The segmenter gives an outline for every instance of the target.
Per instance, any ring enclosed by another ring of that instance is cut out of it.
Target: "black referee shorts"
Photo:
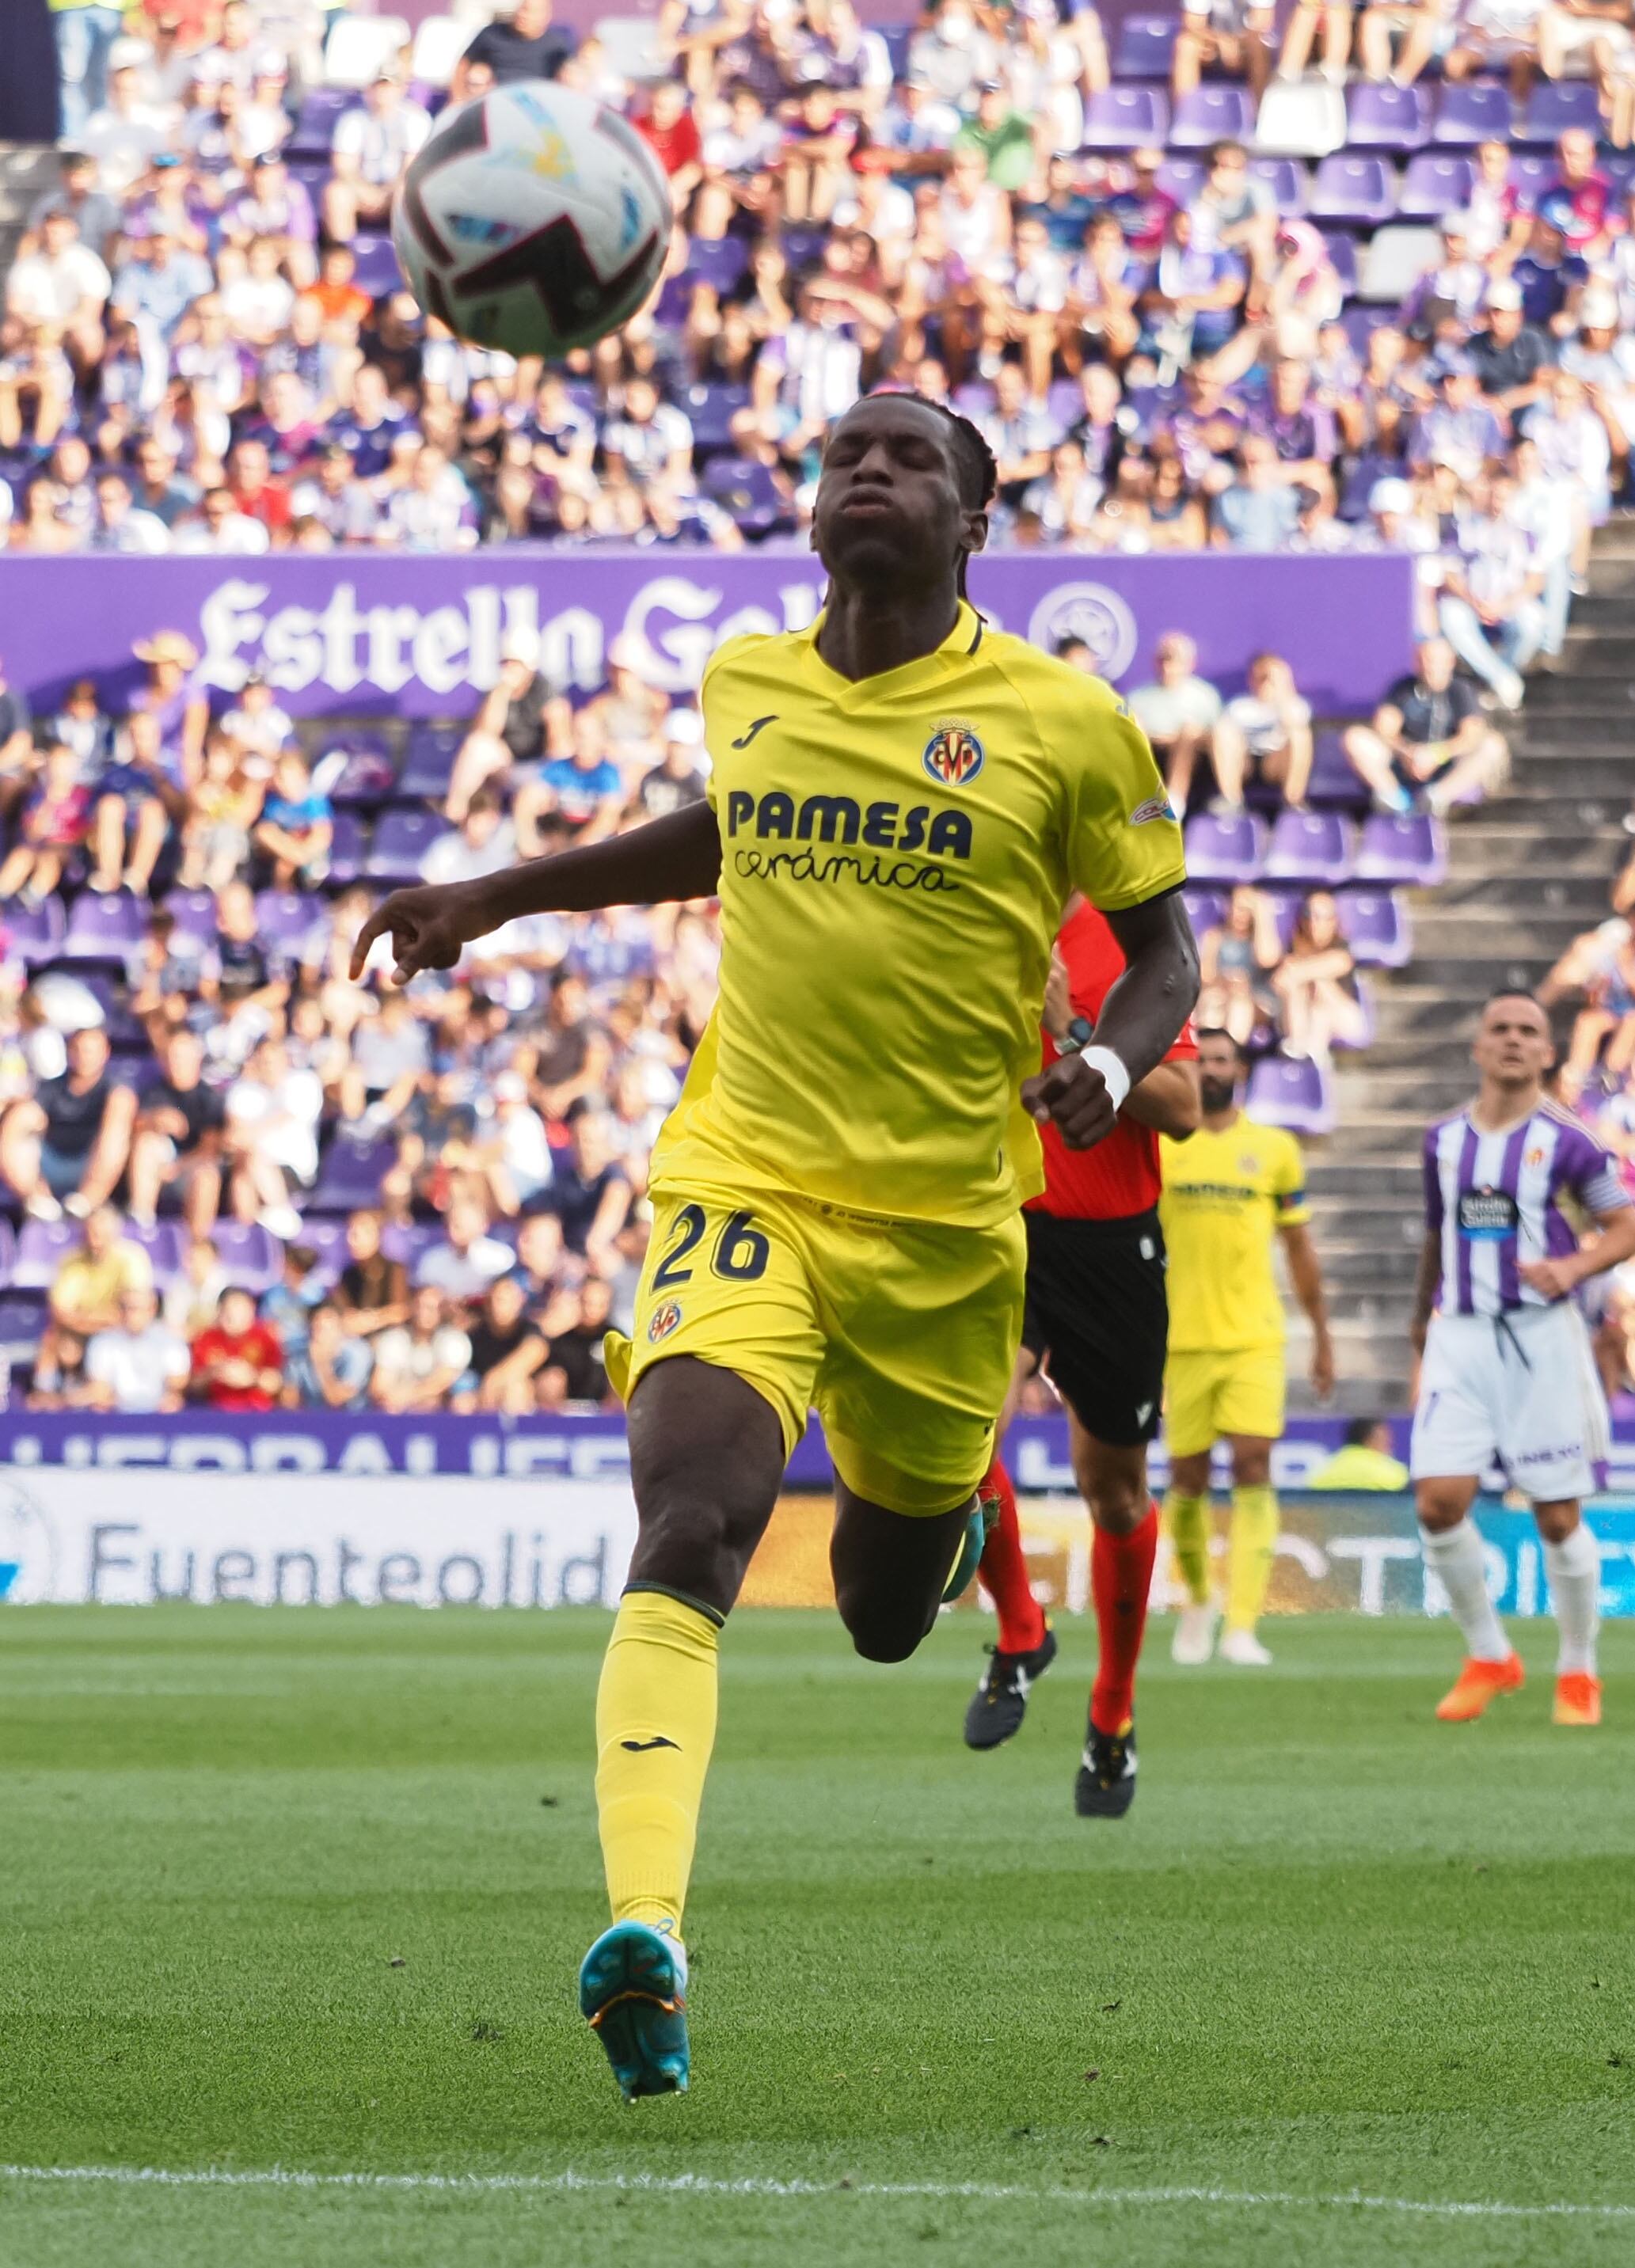
[[[1165,1248],[1156,1211],[1110,1221],[1064,1218],[1030,1210],[1023,1214],[1028,1246],[1023,1344],[1042,1366],[1058,1392],[1089,1435],[1113,1447],[1149,1442],[1159,1430],[1167,1331]]]

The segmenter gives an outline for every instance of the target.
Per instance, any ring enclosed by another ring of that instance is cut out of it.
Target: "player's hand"
[[[1044,1071],[1024,1082],[1021,1092],[1024,1105],[1038,1124],[1054,1122],[1069,1148],[1087,1150],[1106,1138],[1116,1125],[1116,1111],[1101,1072],[1076,1053],[1061,1057]]]
[[[1518,1273],[1522,1283],[1548,1300],[1554,1300],[1567,1297],[1578,1281],[1577,1273],[1571,1270],[1565,1260],[1546,1258],[1520,1263]]]
[[[1310,1377],[1313,1388],[1318,1398],[1326,1401],[1332,1394],[1336,1381],[1335,1351],[1330,1334],[1325,1328],[1314,1335]]]
[[[469,902],[461,884],[416,886],[392,892],[375,909],[362,927],[352,951],[350,973],[354,983],[361,979],[372,945],[382,935],[390,935],[394,959],[393,982],[401,986],[422,970],[453,968],[470,937],[480,932],[470,927]]]

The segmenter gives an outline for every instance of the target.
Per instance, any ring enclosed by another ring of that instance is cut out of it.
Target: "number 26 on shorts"
[[[767,1236],[755,1226],[752,1212],[743,1209],[731,1213],[720,1226],[710,1255],[709,1265],[716,1277],[730,1281],[754,1282],[764,1274],[770,1252]],[[689,1202],[677,1213],[672,1241],[652,1279],[653,1291],[671,1290],[691,1280],[694,1273],[691,1259],[709,1233],[711,1221],[703,1205]]]

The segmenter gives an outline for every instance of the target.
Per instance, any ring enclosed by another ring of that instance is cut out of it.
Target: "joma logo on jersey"
[[[876,850],[922,850],[964,860],[971,856],[972,826],[967,813],[916,805],[906,811],[896,802],[879,801],[862,806],[849,797],[812,796],[797,804],[792,795],[777,790],[757,798],[742,790],[731,792],[727,803],[728,838],[751,831],[760,839],[862,844]]]
[[[969,725],[959,722],[940,723],[924,749],[922,761],[928,776],[946,786],[961,787],[981,772],[984,761],[984,747]]]

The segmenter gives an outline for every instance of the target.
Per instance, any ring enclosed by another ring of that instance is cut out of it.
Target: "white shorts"
[[[1582,1498],[1596,1487],[1593,1466],[1609,1454],[1609,1432],[1606,1407],[1583,1322],[1570,1301],[1516,1310],[1505,1316],[1436,1315],[1430,1323],[1412,1432],[1410,1469],[1414,1478],[1483,1476],[1497,1459],[1517,1488],[1536,1503]]]

